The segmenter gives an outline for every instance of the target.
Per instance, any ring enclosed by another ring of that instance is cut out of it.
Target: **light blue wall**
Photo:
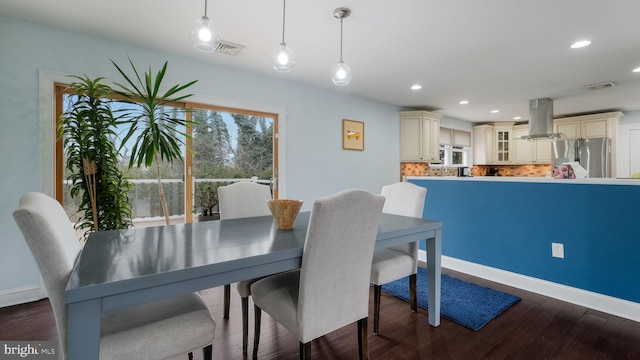
[[[640,273],[640,248],[638,220],[640,213],[640,185],[603,185],[555,183],[457,180],[422,180],[414,179],[409,181],[428,189],[424,213],[424,217],[443,221],[442,253],[447,256],[580,289],[640,303],[640,286],[636,286]],[[551,243],[564,243],[565,259],[551,257]]]
[[[43,69],[61,73],[87,75],[91,77],[103,76],[116,81],[120,79],[109,59],[113,59],[121,65],[126,65],[128,55],[140,69],[151,65],[156,71],[166,59],[169,63],[166,84],[184,83],[196,79],[200,80],[190,91],[200,96],[225,99],[235,103],[262,104],[270,108],[287,108],[290,116],[286,119],[286,151],[283,165],[286,169],[286,197],[305,200],[305,209],[309,209],[315,198],[348,188],[360,188],[379,193],[381,186],[399,180],[399,131],[397,107],[348,95],[348,88],[329,90],[315,88],[277,78],[217,66],[173,55],[151,51],[0,17],[0,155],[0,294],[38,284],[38,271],[11,215],[22,193],[41,190],[39,157],[40,149],[39,135],[54,136],[39,133],[39,105],[38,72]],[[341,127],[344,118],[365,122],[365,152],[342,150]]]

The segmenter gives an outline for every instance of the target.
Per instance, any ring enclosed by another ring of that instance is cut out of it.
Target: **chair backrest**
[[[427,191],[425,187],[418,186],[408,182],[400,182],[388,185],[382,187],[381,195],[385,197],[385,204],[382,212],[385,213],[411,217],[422,218]],[[397,245],[392,247],[393,250],[399,251],[410,255],[417,259],[418,249],[418,244],[415,242]]]
[[[301,268],[298,304],[298,322],[301,335],[301,341],[305,343],[336,329],[367,317],[369,306],[369,282],[373,252],[385,197],[362,190],[347,190],[315,201],[312,210],[304,247]]]
[[[81,249],[79,241],[68,217],[63,208],[55,199],[40,193],[31,192],[23,195],[20,200],[19,206],[12,214],[26,241],[39,268],[53,311],[58,331],[62,359],[66,356],[67,333],[67,306],[64,300],[64,291],[77,257]]]
[[[400,182],[388,185],[382,187],[381,195],[385,197],[385,204],[383,209],[383,213],[393,214],[398,215],[411,217],[422,218],[427,190],[426,188],[407,182]]]
[[[266,202],[272,199],[270,188],[269,186],[250,182],[238,182],[226,186],[218,187],[218,193],[220,216],[221,220],[271,215],[270,211]]]

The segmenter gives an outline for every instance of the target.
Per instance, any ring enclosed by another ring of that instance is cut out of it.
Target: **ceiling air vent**
[[[584,86],[585,89],[592,90],[596,90],[612,88],[615,86],[613,82],[602,82],[604,83],[600,83],[592,84]]]
[[[216,52],[225,54],[233,56],[237,55],[239,52],[245,48],[245,46],[238,44],[222,40],[219,40],[216,47],[214,51]]]

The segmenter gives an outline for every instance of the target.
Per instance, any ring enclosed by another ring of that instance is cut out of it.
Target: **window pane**
[[[217,199],[210,199],[216,193],[213,189],[228,183],[220,180],[232,178],[245,179],[257,177],[259,183],[270,184],[273,177],[273,118],[253,116],[219,111],[199,109],[193,113],[193,147],[194,207],[193,211],[203,214],[210,211],[217,212]]]
[[[463,152],[454,150],[452,153],[452,165],[463,165]]]

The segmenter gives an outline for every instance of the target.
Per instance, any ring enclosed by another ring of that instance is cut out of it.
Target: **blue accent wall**
[[[456,180],[425,180],[411,179],[410,182],[428,188],[423,217],[443,220],[443,255],[630,301],[640,302],[640,186],[555,183]],[[565,259],[552,258],[551,243],[564,243]]]

